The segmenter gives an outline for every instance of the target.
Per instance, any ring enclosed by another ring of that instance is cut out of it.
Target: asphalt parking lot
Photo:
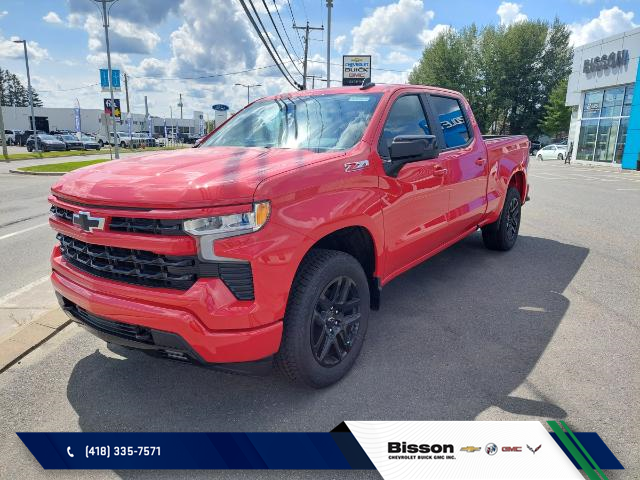
[[[353,371],[342,382],[319,392],[293,386],[277,375],[256,378],[228,374],[152,358],[119,348],[111,348],[73,324],[0,376],[0,478],[179,478],[212,477],[212,472],[43,471],[14,433],[18,431],[328,431],[344,420],[565,420],[574,431],[597,431],[626,468],[626,472],[606,471],[609,479],[640,478],[638,425],[640,421],[639,333],[640,315],[640,174],[548,162],[534,162],[531,168],[531,202],[524,207],[520,238],[511,253],[486,251],[477,233],[398,278],[383,290],[382,309],[372,316],[365,346]],[[380,478],[376,472],[215,472],[217,478]]]

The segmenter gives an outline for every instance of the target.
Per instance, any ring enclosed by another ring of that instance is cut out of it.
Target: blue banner
[[[112,80],[111,83],[113,88],[118,90],[121,88],[120,75],[120,69],[111,69],[111,75]],[[109,78],[108,69],[100,69],[100,82],[102,89],[109,89]]]
[[[350,432],[314,433],[47,433],[21,432],[17,434],[44,469],[315,469],[376,469]]]

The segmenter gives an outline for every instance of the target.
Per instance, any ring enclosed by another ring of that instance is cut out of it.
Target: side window
[[[462,110],[462,108],[458,100],[454,98],[438,96],[430,96],[434,111],[442,127],[444,136],[445,143],[447,148],[459,147],[467,143],[471,137]]]
[[[396,100],[391,109],[388,116],[380,139],[378,151],[381,156],[385,157],[389,157],[389,148],[394,138],[400,135],[430,135],[431,131],[420,100],[418,95],[405,95]]]

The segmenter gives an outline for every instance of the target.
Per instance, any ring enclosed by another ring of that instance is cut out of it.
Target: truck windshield
[[[203,147],[224,146],[307,149],[318,152],[333,150],[345,150],[354,146],[361,138],[381,97],[380,93],[364,93],[360,94],[331,94],[296,97],[285,97],[257,102],[239,113],[225,124],[204,143]]]

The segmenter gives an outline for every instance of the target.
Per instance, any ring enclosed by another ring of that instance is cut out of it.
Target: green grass
[[[110,159],[107,158],[103,159],[98,159],[83,161],[70,162],[50,164],[32,166],[19,168],[16,170],[27,172],[53,172],[64,173],[72,171],[76,169],[95,164],[109,161]]]
[[[82,156],[108,153],[109,149],[107,147],[100,150],[81,150],[61,151],[43,152],[39,154],[36,152],[19,153],[9,154],[7,159],[6,159],[0,155],[0,160],[7,160],[11,161],[31,159],[48,158],[55,158],[73,156]],[[144,149],[140,148],[134,149],[120,148],[120,153],[142,153],[150,151],[165,150],[172,150],[182,148],[188,148],[185,146],[167,146],[163,147],[148,147]]]

